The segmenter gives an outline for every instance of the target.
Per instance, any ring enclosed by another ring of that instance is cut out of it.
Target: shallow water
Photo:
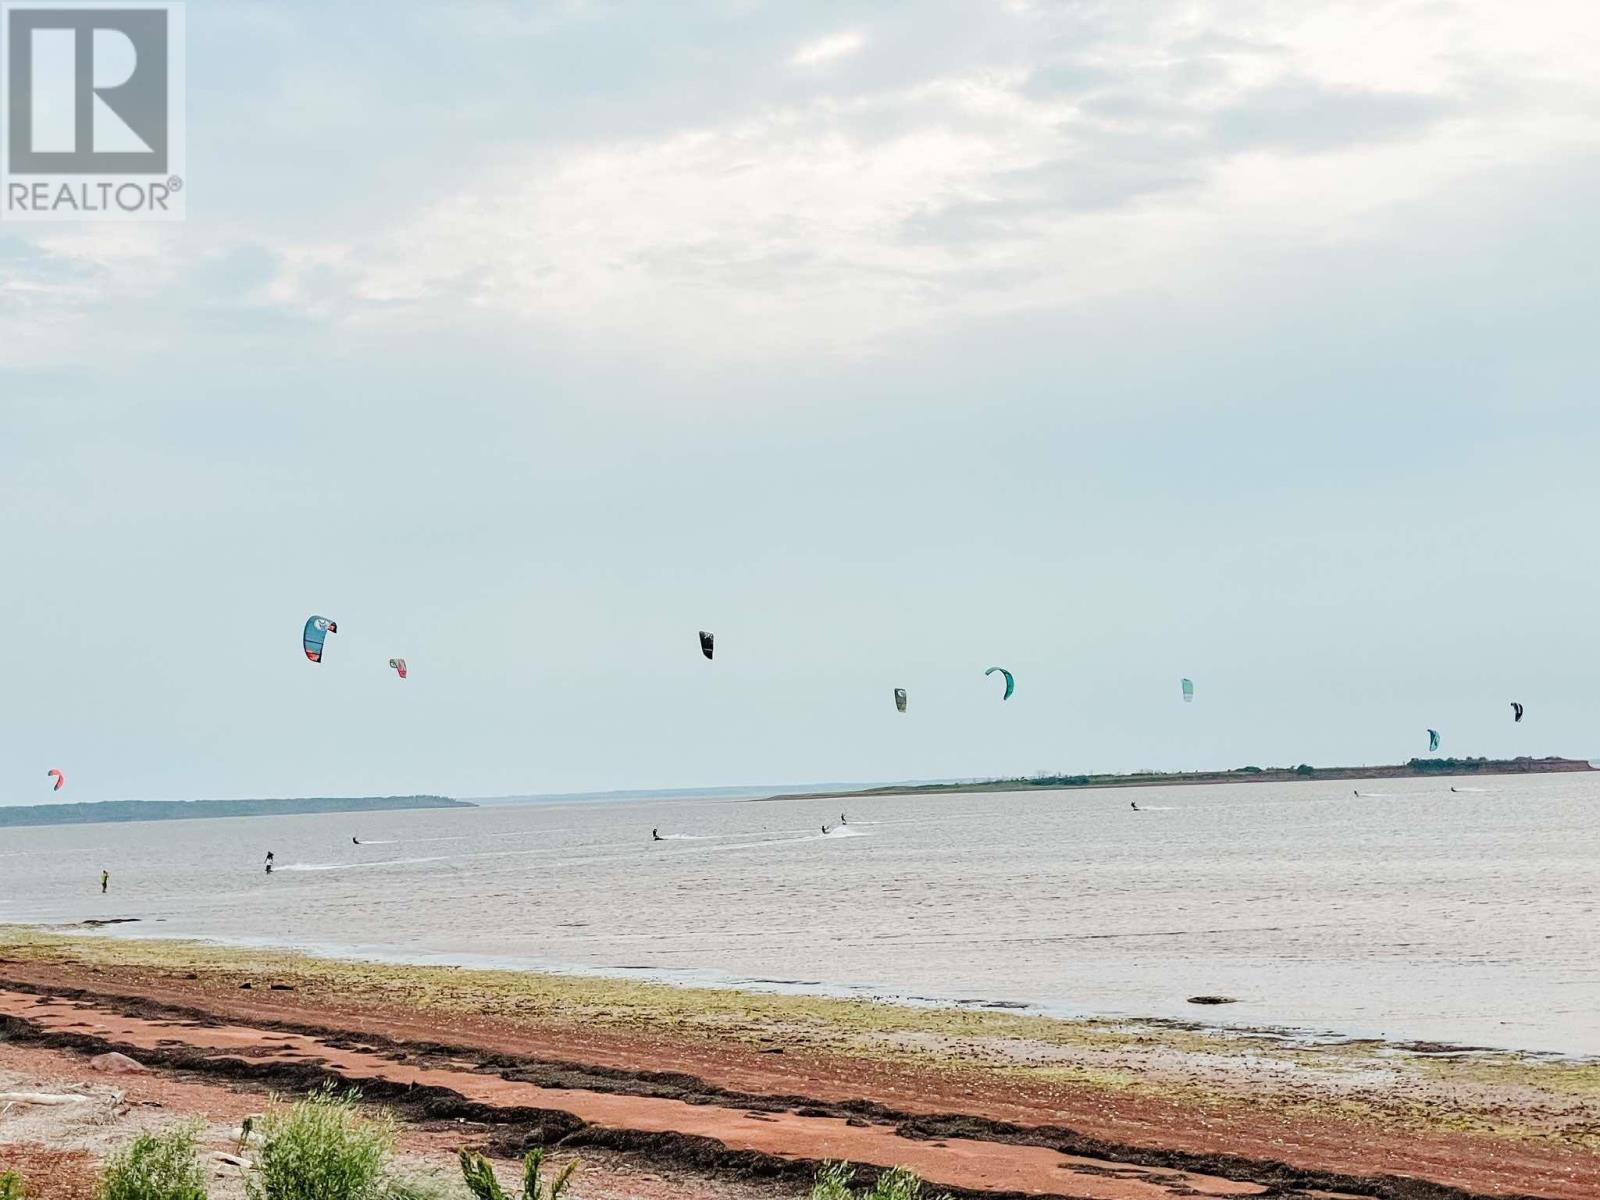
[[[846,802],[850,827],[824,836],[819,826],[839,820],[841,802],[693,800],[567,803],[451,810],[0,830],[0,920],[54,923],[137,916],[124,935],[189,935],[408,959],[591,970],[637,977],[928,1000],[1021,1004],[1052,1013],[1162,1017],[1578,1053],[1600,1053],[1600,774],[1457,780],[1410,780],[874,798]],[[1237,1005],[1199,1008],[1185,1001],[1198,993],[1238,997]],[[110,895],[97,893],[101,866],[113,875]],[[268,848],[279,865],[270,877],[261,868]]]

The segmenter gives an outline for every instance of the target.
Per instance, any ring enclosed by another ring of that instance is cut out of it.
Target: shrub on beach
[[[20,1175],[13,1171],[0,1172],[0,1200],[25,1200],[26,1194],[24,1183]]]
[[[396,1138],[394,1120],[386,1115],[375,1118],[364,1116],[358,1109],[359,1094],[353,1091],[341,1094],[329,1088],[314,1092],[286,1109],[270,1112],[257,1126],[262,1140],[245,1187],[250,1200],[420,1200],[438,1193],[424,1182],[399,1178],[392,1172],[390,1159]]]
[[[546,1151],[542,1147],[531,1150],[523,1161],[523,1187],[516,1200],[561,1200],[579,1164],[578,1160],[573,1160],[553,1176],[547,1187],[543,1182],[541,1174]],[[480,1154],[464,1149],[460,1152],[460,1163],[465,1183],[475,1200],[514,1200],[500,1185],[489,1162]]]
[[[192,1126],[184,1126],[158,1134],[143,1133],[110,1160],[105,1170],[97,1195],[97,1200],[206,1200],[206,1184],[198,1153],[198,1130]],[[0,1199],[6,1196],[5,1190],[0,1190]]]
[[[849,1163],[839,1162],[826,1165],[818,1172],[808,1200],[924,1200],[924,1182],[912,1172],[898,1167],[881,1172],[872,1187],[858,1192],[853,1190],[854,1170]],[[949,1200],[941,1195],[928,1200]]]

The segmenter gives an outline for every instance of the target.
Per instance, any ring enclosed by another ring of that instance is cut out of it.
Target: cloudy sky
[[[41,801],[58,765],[75,800],[437,791],[469,796],[561,790],[1405,759],[1436,726],[1451,753],[1600,755],[1596,293],[1600,237],[1600,6],[1554,0],[936,2],[909,4],[312,3],[190,3],[187,224],[57,225],[0,229],[0,533],[8,639],[0,649],[0,804]],[[314,611],[339,621],[322,667],[300,655],[300,624]],[[1017,673],[1010,703],[981,672],[997,662]],[[717,662],[698,657],[697,629],[717,631]]]

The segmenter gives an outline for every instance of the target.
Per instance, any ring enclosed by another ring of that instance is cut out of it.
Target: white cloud
[[[1219,295],[1233,279],[1261,278],[1286,254],[1325,245],[1378,245],[1437,204],[1457,215],[1506,167],[1577,161],[1596,133],[1600,19],[1588,9],[1567,11],[1561,37],[1524,29],[1514,38],[1493,4],[1415,0],[1323,5],[1298,16],[1257,0],[1169,3],[1024,12],[1022,50],[915,84],[777,103],[658,136],[510,147],[496,169],[462,171],[452,194],[399,212],[369,232],[273,245],[271,277],[252,290],[252,303],[322,325],[486,329],[513,342],[534,335],[695,360],[866,352],[907,332],[1122,295]],[[153,284],[174,272],[132,251],[86,241],[48,245],[49,263],[24,263],[0,294],[0,319],[56,320],[90,290],[148,301]],[[861,47],[861,34],[839,34],[805,47],[794,61],[821,62]],[[226,235],[190,236],[193,255],[226,251]],[[1377,38],[1382,55],[1359,52]]]
[[[1374,28],[1355,8],[1347,25],[1240,22],[1246,36],[1195,44],[1207,32],[1182,21],[1116,28],[1077,53],[1027,68],[979,69],[892,91],[817,99],[653,140],[617,141],[509,163],[354,251],[348,263],[353,310],[392,319],[408,313],[494,315],[602,343],[644,345],[697,359],[863,351],[913,329],[1147,291],[1168,295],[1225,287],[1231,273],[1245,278],[1283,252],[1382,238],[1396,221],[1506,154],[1518,160],[1572,154],[1572,121],[1592,132],[1590,116],[1555,119],[1542,103],[1478,103],[1470,58],[1481,30],[1441,43],[1390,14],[1419,45],[1391,53],[1393,72],[1359,79],[1323,44],[1337,35],[1359,41]]]
[[[860,31],[845,31],[816,40],[801,47],[790,58],[791,65],[810,67],[853,55],[862,49],[867,41]]]

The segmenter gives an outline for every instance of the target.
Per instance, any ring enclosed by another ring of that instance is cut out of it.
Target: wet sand
[[[360,1084],[367,1096],[393,1105],[417,1128],[446,1119],[470,1122],[470,1143],[508,1151],[532,1137],[569,1147],[596,1146],[693,1173],[710,1187],[763,1182],[800,1195],[817,1162],[842,1158],[875,1167],[905,1165],[949,1191],[1160,1200],[1170,1196],[1284,1195],[1421,1197],[1527,1195],[1575,1200],[1600,1194],[1600,1089],[1594,1064],[1428,1047],[1296,1043],[1266,1031],[1245,1035],[1158,1023],[1127,1025],[696,990],[513,973],[374,966],[184,944],[59,937],[0,933],[0,1021],[12,1043],[73,1059],[115,1047],[171,1076],[253,1091],[298,1089],[330,1077]]]

